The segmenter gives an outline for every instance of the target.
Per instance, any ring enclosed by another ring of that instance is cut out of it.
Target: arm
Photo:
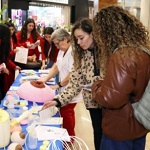
[[[71,73],[67,73],[69,74],[60,82],[56,85],[50,87],[54,90],[59,89],[59,88],[67,85],[68,84]]]
[[[71,73],[70,77],[69,82],[64,91],[61,93],[55,96],[54,100],[49,102],[44,103],[43,107],[41,108],[43,109],[47,108],[51,106],[55,106],[59,107],[69,104],[73,98],[79,94],[82,89],[81,86],[85,84],[85,81],[81,71],[81,68],[76,71],[73,70]]]
[[[41,68],[42,70],[46,68],[45,60],[42,60],[42,64]]]
[[[49,73],[42,81],[45,83],[46,82],[53,77],[59,72],[57,66],[55,62],[52,67],[49,72]]]
[[[128,61],[128,63],[126,64],[127,61],[126,60],[120,61],[116,61],[120,56],[117,58],[111,58],[109,61],[108,67],[107,68],[106,75],[103,81],[99,81],[96,86],[94,85],[93,84],[92,92],[92,96],[95,101],[103,107],[115,109],[118,109],[129,101],[129,97],[130,93],[132,93],[133,90],[135,85],[134,86],[136,65],[135,67],[134,64],[135,63],[129,62],[129,58]],[[129,67],[128,65],[129,63],[130,65]]]
[[[61,86],[66,86],[68,84],[71,73],[67,73],[69,74],[61,81]]]

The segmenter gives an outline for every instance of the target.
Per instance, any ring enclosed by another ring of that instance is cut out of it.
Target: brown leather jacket
[[[103,81],[100,81],[94,84],[92,88],[92,95],[94,100],[103,107],[103,116],[102,125],[103,133],[107,136],[115,140],[123,141],[125,140],[129,140],[144,136],[148,132],[135,118],[133,114],[133,109],[131,105],[130,98],[132,94],[132,102],[136,102],[139,101],[142,95],[149,80],[150,76],[150,56],[141,50],[134,51],[127,47],[121,52],[118,50],[111,55],[105,77]]]

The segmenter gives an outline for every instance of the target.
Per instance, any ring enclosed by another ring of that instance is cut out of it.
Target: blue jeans
[[[123,141],[119,141],[113,140],[109,138],[104,135],[103,134],[100,148],[100,150],[145,150],[146,136],[146,135],[142,137],[132,140]]]
[[[46,69],[48,69],[52,67],[54,63],[53,61],[49,61],[49,62],[46,67]]]

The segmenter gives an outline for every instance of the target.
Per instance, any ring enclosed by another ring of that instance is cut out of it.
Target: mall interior
[[[71,28],[71,26],[78,18],[83,17],[88,17],[92,19],[95,14],[103,7],[114,4],[117,5],[121,6],[127,9],[137,17],[144,24],[146,28],[150,31],[150,0],[88,0],[34,0],[1,0],[0,4],[1,8],[5,4],[9,7],[4,11],[3,16],[3,20],[8,19],[6,18],[11,18],[12,21],[15,20],[17,30],[20,30],[23,24],[27,18],[33,18],[35,21],[38,28],[39,26],[39,31],[42,35],[43,28],[47,26],[51,26],[55,29],[59,27],[63,27],[64,28],[70,32]],[[76,120],[76,124],[75,128],[76,132],[76,135],[85,141],[85,142],[89,148],[89,150],[94,150],[93,133],[90,116],[88,111],[86,109],[83,102],[79,102],[75,108]],[[148,134],[147,137],[145,150],[150,150],[150,134]]]

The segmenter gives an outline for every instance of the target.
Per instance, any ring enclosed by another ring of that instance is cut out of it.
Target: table
[[[19,86],[20,84],[20,78],[22,77],[21,73],[20,73],[15,80],[12,85],[13,86]],[[60,141],[56,141],[56,144],[59,149],[59,150],[63,150],[63,147],[61,142]],[[22,133],[23,131],[26,135],[27,134],[26,127],[28,126],[25,125],[23,126],[22,127]],[[42,144],[42,141],[38,141],[38,145],[36,149],[33,150],[39,150],[39,148]],[[28,101],[28,108],[30,108],[33,104],[33,103]],[[3,105],[5,98],[4,98],[1,103],[0,106],[1,109],[3,106]],[[50,126],[59,127],[60,129],[61,125],[52,125]],[[55,117],[59,117],[59,116],[58,112],[55,116]],[[49,150],[52,150],[52,147],[50,147]],[[25,147],[24,145],[24,150],[27,150]],[[38,103],[36,104],[40,105],[42,104]],[[3,150],[3,148],[0,148],[0,150]],[[4,109],[6,109],[5,106]],[[28,150],[30,150],[29,148]],[[7,147],[6,148],[7,150]]]

